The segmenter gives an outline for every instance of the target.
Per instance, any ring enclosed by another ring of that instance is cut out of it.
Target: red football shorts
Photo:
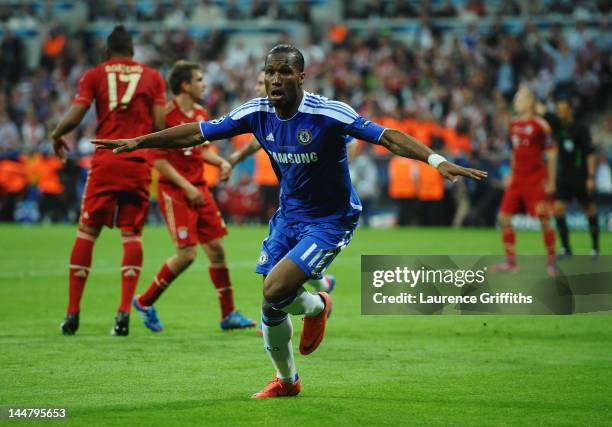
[[[197,186],[204,195],[204,204],[197,206],[191,205],[186,198],[182,189],[170,184],[160,183],[159,188],[159,202],[170,233],[177,247],[193,246],[199,243],[203,244],[229,234],[216,203],[206,185]]]
[[[512,182],[505,192],[501,204],[500,211],[504,214],[512,214],[521,213],[526,211],[529,215],[536,217],[543,214],[550,215],[550,204],[542,184],[535,184],[532,182],[525,183],[517,182]]]
[[[82,201],[80,223],[86,225],[96,228],[100,228],[104,226],[111,228],[115,226],[125,231],[130,231],[137,235],[141,233],[146,219],[149,207],[149,203],[148,184],[139,191],[124,191],[110,190],[94,184],[88,180]]]

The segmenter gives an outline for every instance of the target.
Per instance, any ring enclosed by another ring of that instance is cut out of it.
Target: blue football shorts
[[[335,258],[348,244],[352,238],[355,227],[357,226],[325,223],[321,224],[287,221],[282,215],[278,210],[269,222],[269,236],[263,241],[259,260],[256,269],[257,273],[266,275],[270,273],[276,264],[286,256],[299,266],[302,271],[312,279],[321,279],[324,272]]]

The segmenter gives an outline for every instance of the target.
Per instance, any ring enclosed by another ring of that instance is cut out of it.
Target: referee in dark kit
[[[569,100],[560,98],[556,103],[556,118],[552,121],[553,133],[558,149],[559,168],[557,175],[555,213],[557,227],[562,245],[562,249],[559,256],[563,258],[572,255],[569,237],[569,232],[565,215],[567,207],[573,200],[577,200],[587,215],[592,242],[592,256],[595,260],[599,255],[599,226],[596,206],[594,202],[595,190],[595,178],[596,158],[589,128],[574,118],[574,111]]]

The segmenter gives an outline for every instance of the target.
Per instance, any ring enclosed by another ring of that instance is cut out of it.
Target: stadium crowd
[[[187,30],[192,23],[204,25],[248,19],[268,22],[278,19],[301,21],[309,26],[310,40],[292,40],[288,32],[279,36],[300,46],[306,57],[307,90],[349,103],[363,115],[386,126],[402,129],[459,163],[489,171],[488,181],[447,186],[438,174],[417,163],[391,156],[385,149],[358,142],[360,151],[351,168],[355,185],[363,200],[366,220],[381,220],[380,212],[394,212],[400,224],[494,225],[509,166],[508,126],[511,118],[511,100],[520,83],[527,83],[541,101],[542,113],[553,110],[555,98],[566,98],[579,107],[580,119],[590,123],[598,155],[596,186],[600,198],[609,203],[612,193],[609,158],[612,152],[612,113],[609,95],[612,91],[612,40],[608,2],[586,2],[579,8],[569,1],[498,1],[494,7],[481,0],[432,2],[390,1],[345,2],[344,19],[323,28],[314,24],[309,1],[154,1],[145,9],[140,1],[110,1],[100,2],[88,1],[86,19],[76,26],[53,18],[53,1],[0,5],[0,20],[4,28],[0,46],[0,221],[75,221],[78,217],[79,201],[93,147],[89,142],[95,133],[95,116],[90,110],[83,126],[70,136],[70,158],[64,165],[53,156],[48,134],[70,105],[83,70],[100,61],[103,38],[92,27],[102,22],[135,22],[152,24],[136,34],[136,60],[150,64],[166,74],[170,65],[179,58],[201,62],[209,88],[202,102],[213,117],[227,113],[232,107],[254,96],[253,87],[268,45],[255,50],[242,43],[230,43],[227,33],[219,29],[200,35]],[[236,221],[260,219],[253,161],[238,166],[230,183],[217,189],[223,214]],[[379,18],[410,18],[416,29],[407,36],[385,26]],[[220,153],[225,156],[249,139],[237,139],[230,144],[219,144]],[[22,35],[33,28],[44,33],[39,39]],[[449,17],[462,25],[448,26]],[[485,16],[492,25],[478,23]]]

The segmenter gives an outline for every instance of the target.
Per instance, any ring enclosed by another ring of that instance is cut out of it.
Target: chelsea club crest
[[[305,129],[300,129],[297,134],[297,138],[298,142],[302,145],[307,145],[312,142],[312,134],[309,130]]]
[[[264,250],[262,250],[260,254],[260,256],[258,262],[259,265],[266,265],[269,259],[267,252]]]

